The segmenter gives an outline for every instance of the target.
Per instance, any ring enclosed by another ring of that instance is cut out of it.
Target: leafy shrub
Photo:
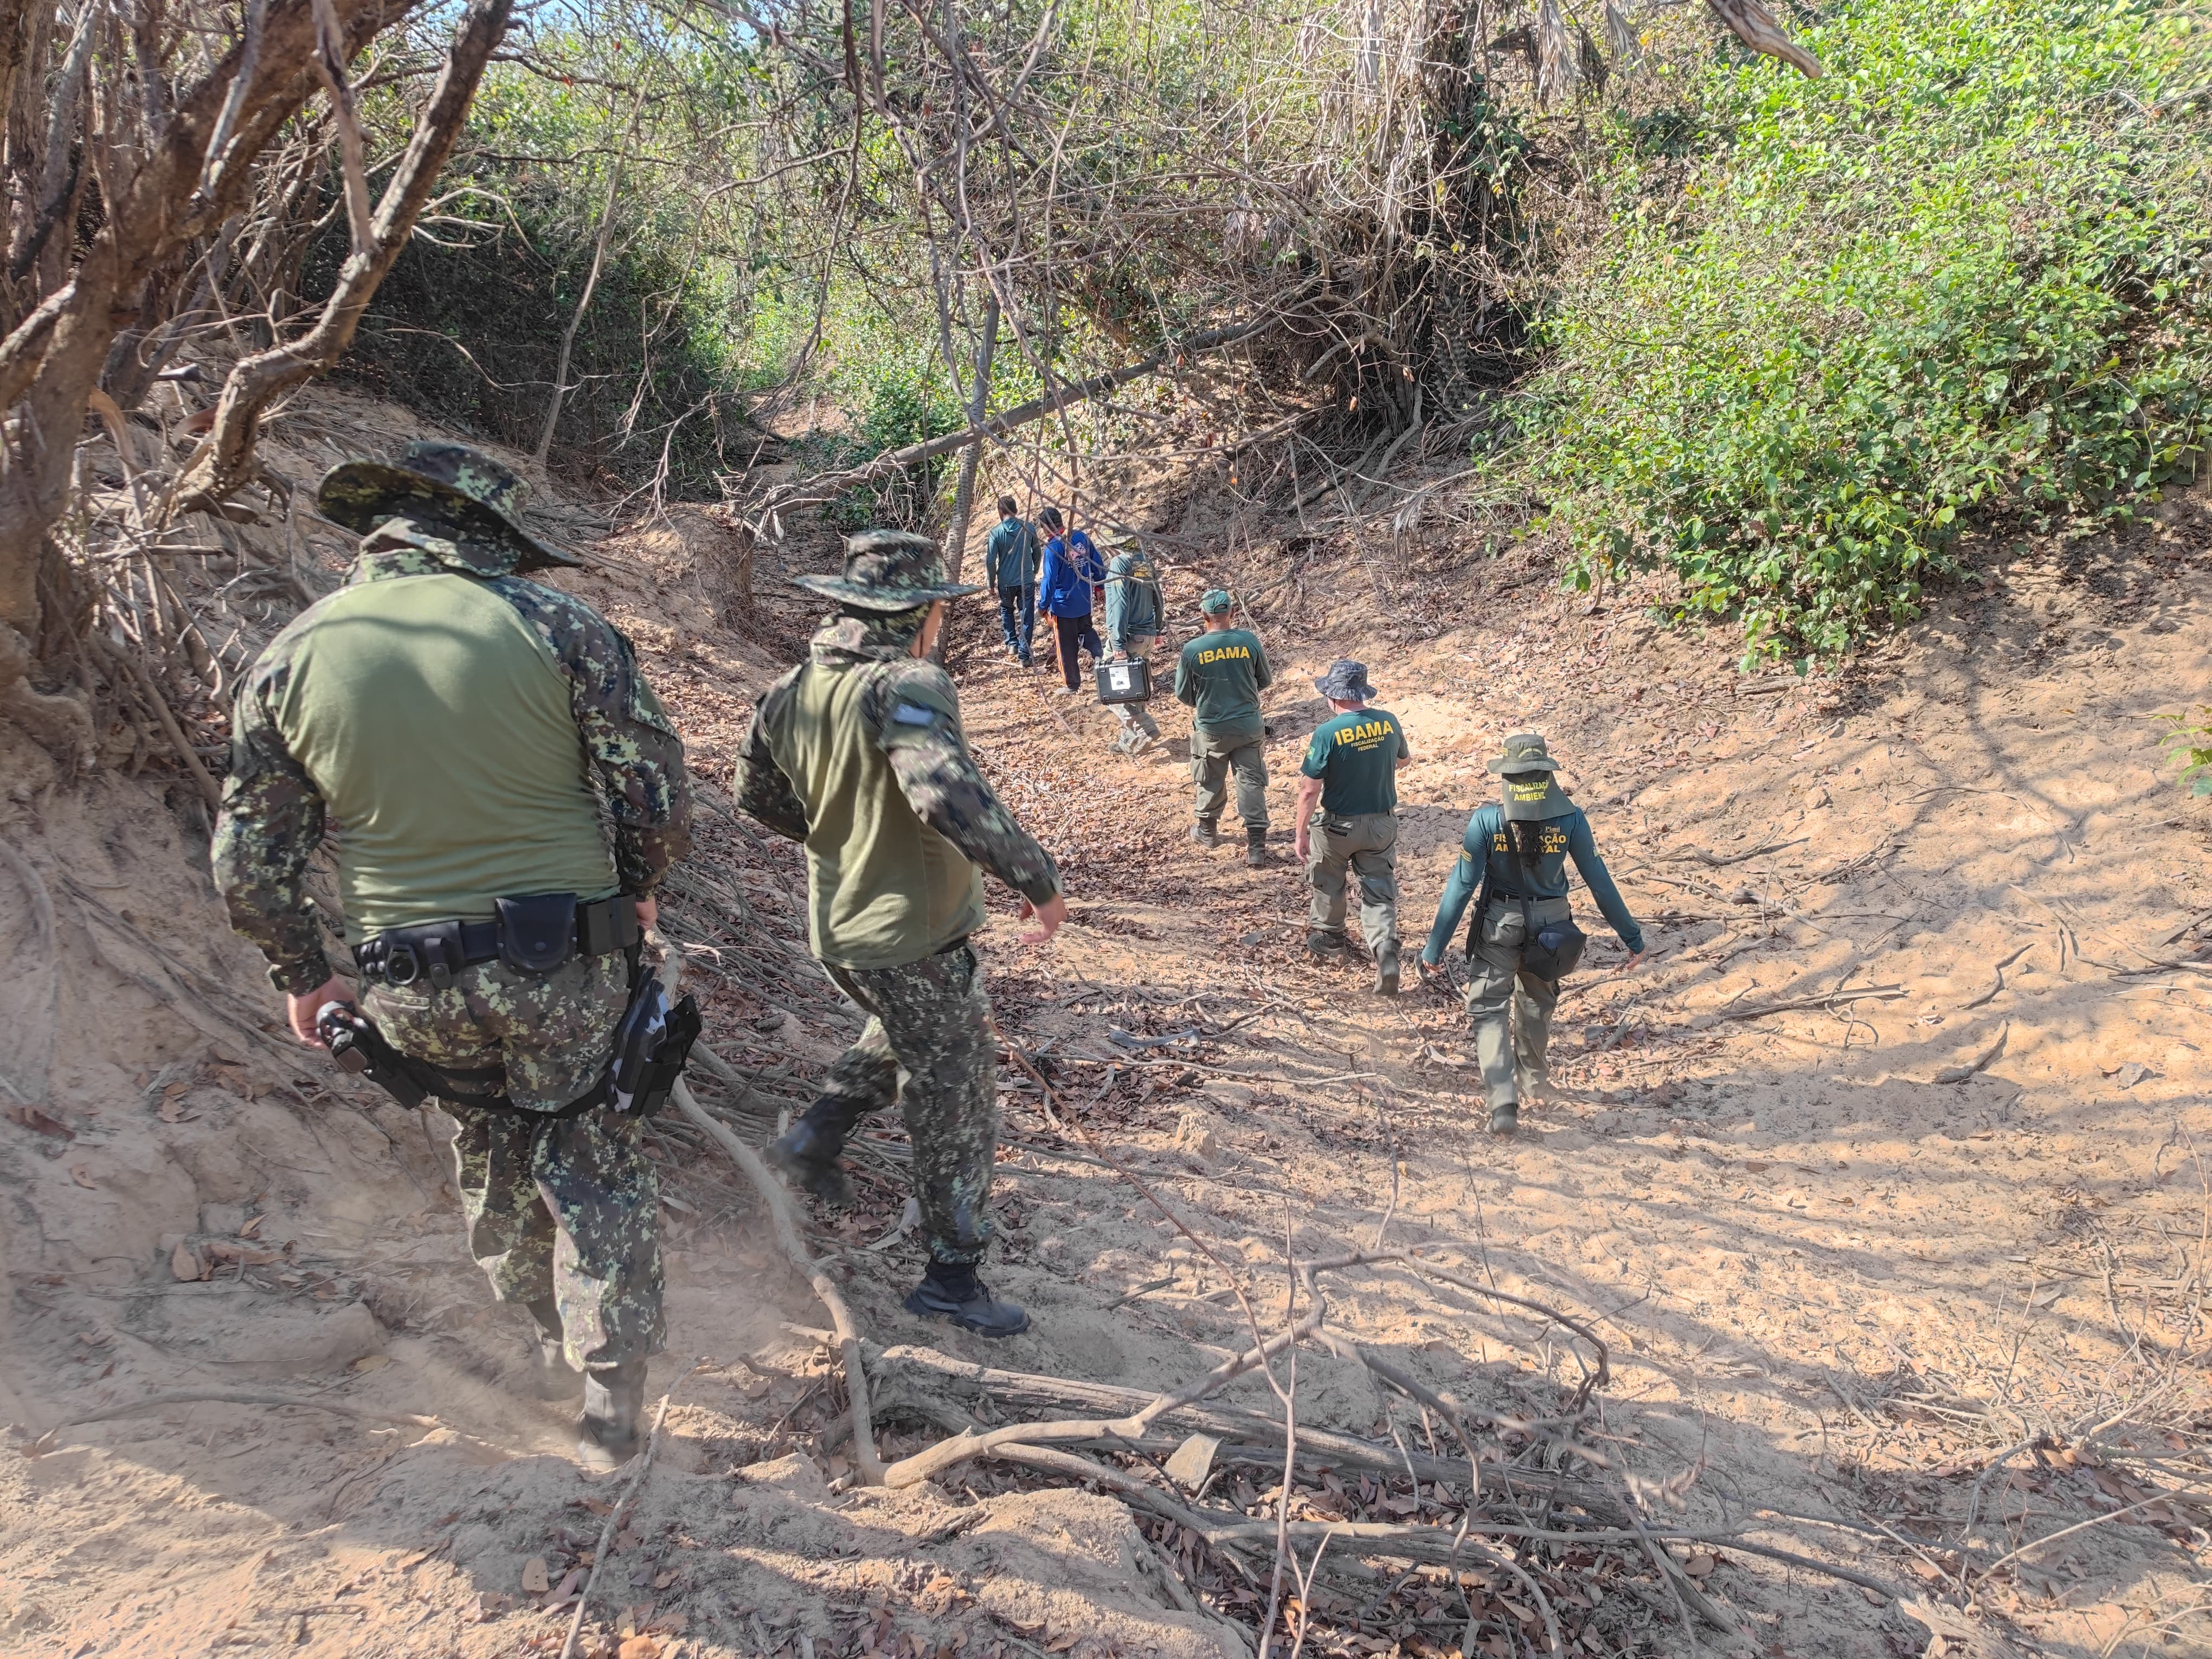
[[[2159,718],[2172,729],[2162,745],[2170,759],[2178,759],[2184,763],[2179,781],[2190,783],[2192,796],[2212,796],[2212,705],[2198,705],[2195,709],[2165,714]]]
[[[2188,23],[2169,9],[2069,0],[1849,0],[1807,36],[1831,73],[1814,82],[1765,64],[1709,66],[1696,90],[1696,123],[1622,122],[1605,179],[1613,234],[1566,285],[1547,331],[1554,353],[1534,401],[1550,442],[1542,463],[1583,585],[1610,568],[1661,562],[1679,577],[1682,611],[1735,616],[1747,658],[1840,653],[1869,627],[1915,616],[1929,579],[1956,573],[1954,543],[1966,519],[2014,516],[2036,526],[2108,520],[2195,461],[2205,423],[2207,259],[2212,243],[2197,115],[2145,113],[2180,62]]]

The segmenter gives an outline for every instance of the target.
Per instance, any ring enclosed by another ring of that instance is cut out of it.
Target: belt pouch
[[[576,939],[579,955],[595,957],[629,948],[639,942],[642,933],[637,923],[635,897],[625,894],[579,906],[576,911]]]
[[[549,975],[567,962],[574,952],[578,905],[573,891],[498,898],[494,901],[497,917],[501,959],[509,969],[539,975]]]
[[[364,970],[373,970],[387,983],[402,988],[427,981],[434,990],[449,989],[455,975],[466,966],[459,923],[451,921],[385,930],[365,943]]]

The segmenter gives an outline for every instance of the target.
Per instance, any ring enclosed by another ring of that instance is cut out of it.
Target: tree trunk
[[[240,204],[248,191],[251,161],[302,106],[313,82],[302,68],[317,35],[309,0],[276,0],[267,10],[258,51],[248,58],[241,42],[180,97],[160,133],[121,177],[110,179],[104,219],[70,276],[0,343],[0,410],[9,410],[9,433],[0,459],[0,623],[34,639],[40,625],[35,569],[40,547],[68,503],[76,445],[88,404],[123,313],[153,270],[179,246],[214,232]],[[349,50],[357,51],[399,14],[394,0],[336,0]],[[244,82],[224,155],[207,170],[209,145],[235,81]]]
[[[979,443],[966,447],[962,455],[944,557],[949,581],[957,583],[960,578],[982,446]],[[999,329],[1000,308],[995,292],[987,295],[982,326],[976,351],[973,384],[969,406],[969,423],[971,429],[981,427],[987,410],[990,376]]]
[[[585,285],[560,343],[546,416],[532,457],[541,468],[546,465],[558,426],[574,341],[594,293],[601,272],[612,228],[614,210],[624,156],[619,150],[610,161],[610,174]],[[630,137],[635,140],[638,110],[642,108],[641,91],[630,123]]]

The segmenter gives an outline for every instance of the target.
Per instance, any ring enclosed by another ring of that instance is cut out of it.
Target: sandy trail
[[[1303,737],[1326,712],[1310,680],[1334,655],[1359,655],[1411,734],[1401,869],[1408,949],[1423,936],[1498,736],[1532,725],[1547,732],[1656,951],[1633,975],[1607,934],[1563,1000],[1553,1048],[1558,1091],[1510,1144],[1486,1138],[1462,1017],[1440,996],[1373,1000],[1365,970],[1306,965],[1301,878],[1183,842],[1188,787],[1174,757],[1133,765],[1103,757],[1106,716],[1071,698],[1065,738],[1017,673],[994,668],[970,718],[1028,813],[1066,815],[1078,918],[1039,991],[1081,994],[1026,1019],[1076,1052],[1117,1058],[1099,1019],[1157,1032],[1191,1026],[1190,996],[1218,989],[1290,1003],[1200,1050],[1202,1082],[1141,1119],[1218,1143],[1210,1174],[1176,1182],[1184,1203],[1247,1244],[1258,1282],[1288,1231],[1304,1251],[1371,1236],[1396,1182],[1399,1232],[1462,1243],[1503,1287],[1598,1316],[1614,1352],[1607,1422],[1646,1480],[1681,1486],[1685,1513],[1790,1549],[1869,1566],[1924,1593],[1956,1570],[1970,1507],[1984,1558],[2173,1485],[2203,1491],[2207,1170],[2208,814],[2159,763],[2155,719],[2211,668],[2200,520],[2185,509],[2125,557],[2096,544],[2064,566],[2021,561],[1899,638],[1847,695],[1736,678],[1709,644],[1657,632],[1638,612],[1543,595],[1490,609],[1481,623],[1403,643],[1353,621],[1273,634],[1280,685],[1270,700],[1273,819],[1284,842]],[[2023,1638],[2063,1653],[2202,1644],[2203,1630],[2156,1623],[2200,1598],[2203,1513],[2149,1506],[2029,1555],[2018,1595],[1984,1598]],[[1919,1651],[1929,1632],[1849,1588],[1760,1565],[1719,1578],[1788,1652]],[[1511,1353],[1459,1310],[1380,1281],[1354,1300],[1359,1328],[1449,1385]],[[1158,1276],[1108,1206],[1060,1205],[1030,1258],[1110,1291]],[[1117,1316],[1220,1344],[1232,1322],[1203,1261]]]
[[[1008,903],[981,940],[1005,1028],[1052,1066],[1060,1092],[1208,1244],[1195,1251],[1131,1187],[1057,1139],[1019,1077],[1005,1073],[1001,1288],[1031,1306],[1032,1334],[988,1346],[899,1311],[921,1256],[895,1230],[902,1185],[896,1125],[860,1150],[861,1212],[814,1219],[871,1336],[1016,1369],[1142,1388],[1180,1382],[1244,1339],[1222,1261],[1262,1309],[1280,1311],[1283,1259],[1374,1238],[1431,1241],[1468,1276],[1595,1321],[1613,1355],[1598,1437],[1656,1517],[1838,1564],[1905,1591],[1914,1605],[1725,1547],[1710,1580],[1765,1655],[1923,1653],[1936,1628],[1973,1651],[2202,1651],[2206,1510],[2207,1079],[2208,832],[2212,816],[2159,769],[2152,719],[2205,684],[2212,631],[2202,521],[2180,512],[2124,551],[2094,544],[2066,564],[2020,561],[1896,640],[1848,688],[1739,683],[1719,641],[1664,632],[1620,604],[1592,614],[1507,561],[1476,577],[1479,622],[1400,605],[1382,623],[1350,571],[1309,568],[1304,613],[1272,618],[1276,844],[1285,850],[1295,755],[1323,707],[1308,681],[1334,655],[1361,655],[1409,732],[1401,925],[1419,939],[1499,733],[1544,728],[1657,951],[1633,975],[1602,940],[1560,1010],[1553,1098],[1506,1145],[1485,1137],[1460,1014],[1440,997],[1375,1001],[1359,972],[1307,963],[1300,877],[1189,844],[1182,767],[1107,756],[1108,715],[976,652],[961,665],[971,735],[1007,794],[1063,859],[1074,914],[1049,951],[1020,951]],[[28,882],[0,871],[0,935],[53,969],[0,987],[0,1073],[46,1105],[0,1127],[9,1302],[0,1410],[25,1431],[0,1458],[0,1652],[146,1656],[228,1651],[485,1656],[553,1651],[617,1481],[585,1477],[566,1456],[565,1407],[517,1400],[523,1326],[489,1303],[464,1249],[433,1125],[346,1095],[277,1036],[255,961],[221,925],[190,800],[119,778],[8,804],[6,828],[54,916],[48,947]],[[666,1445],[601,1577],[600,1652],[630,1628],[664,1654],[1234,1654],[1239,1640],[1177,1598],[1118,1503],[975,1468],[935,1491],[835,1492],[836,1397],[808,1292],[778,1264],[732,1172],[669,1139],[671,1344],[651,1393],[673,1392]],[[714,1041],[744,1073],[802,1094],[854,1024],[793,954],[798,866],[731,824],[709,792],[705,840],[751,920],[704,889],[670,907],[685,938],[769,952],[774,991],[700,967]],[[717,631],[683,536],[617,544],[589,591],[625,617],[713,781],[780,649]],[[1559,1328],[1382,1269],[1338,1284],[1334,1317],[1358,1340],[1462,1398],[1542,1402],[1580,1362]],[[1341,1360],[1307,1354],[1298,1397],[1310,1421],[1422,1446],[1434,1428]],[[1324,1593],[1331,1653],[1457,1650],[1457,1625],[1409,1598],[1364,1620]],[[201,1401],[48,1433],[74,1413],[184,1389],[243,1390],[441,1419],[430,1432],[330,1412]],[[1946,1613],[1972,1510],[1979,1559],[2106,1513]],[[1609,1651],[1689,1652],[1663,1595],[1631,1587]],[[765,568],[771,636],[804,617]]]

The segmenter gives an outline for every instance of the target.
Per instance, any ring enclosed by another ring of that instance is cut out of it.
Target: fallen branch
[[[2004,989],[2003,971],[2033,947],[2034,940],[2023,945],[1995,965],[1993,983],[1990,988],[1976,998],[1961,1005],[1961,1012],[1975,1009],[1991,1000]]]
[[[1892,985],[1769,1003],[1716,1012],[1715,1018],[1723,1020],[1753,1019],[1783,1012],[1815,1009],[1827,1009],[1839,1005],[1869,1000],[1894,1000],[1906,994],[1901,985]]]
[[[833,1281],[806,1250],[781,1185],[752,1148],[699,1105],[687,1085],[679,1079],[673,1092],[674,1102],[684,1116],[708,1133],[731,1156],[761,1194],[769,1211],[776,1237],[793,1267],[812,1285],[830,1317],[841,1352],[850,1401],[856,1462],[866,1484],[885,1485],[886,1470],[875,1443],[866,1372],[861,1360],[858,1334],[848,1307]],[[705,1045],[695,1044],[693,1053],[700,1052]]]
[[[886,1414],[909,1409],[958,1433],[968,1414],[958,1402],[989,1401],[996,1407],[1069,1415],[1085,1410],[1100,1417],[1123,1416],[1140,1409],[1155,1396],[1145,1390],[986,1367],[925,1348],[901,1346],[866,1353],[878,1404]],[[1424,1483],[1462,1481],[1468,1474],[1464,1462],[1376,1445],[1341,1432],[1301,1423],[1298,1433],[1302,1461],[1316,1467],[1362,1468],[1380,1474],[1411,1474]],[[1280,1420],[1257,1411],[1212,1400],[1180,1406],[1162,1416],[1222,1439],[1221,1456],[1237,1462],[1273,1462],[1283,1437]],[[1544,1472],[1492,1468],[1485,1481],[1507,1486],[1535,1500],[1569,1503],[1613,1525],[1620,1523],[1610,1495],[1598,1487]]]
[[[610,1553],[610,1547],[623,1516],[641,1486],[655,1452],[672,1395],[665,1393],[646,1445],[623,1495],[609,1511],[593,1551],[592,1567],[579,1594],[577,1603],[560,1655],[560,1659],[574,1659],[580,1628],[593,1588]]]

